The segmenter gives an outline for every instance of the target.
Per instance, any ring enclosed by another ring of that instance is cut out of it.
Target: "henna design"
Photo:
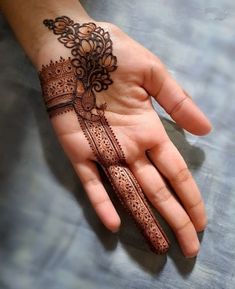
[[[58,36],[58,41],[71,50],[72,57],[67,59],[61,57],[59,61],[51,62],[45,66],[43,65],[39,75],[45,102],[50,117],[71,111],[75,112],[83,132],[97,160],[101,165],[121,202],[131,216],[142,232],[153,251],[157,253],[163,253],[167,251],[169,247],[169,242],[165,234],[154,216],[140,187],[137,181],[127,165],[123,151],[108,122],[104,115],[106,104],[98,106],[96,102],[96,93],[108,89],[108,86],[112,84],[110,73],[117,69],[117,59],[112,53],[112,43],[109,33],[104,31],[101,27],[97,27],[95,23],[88,23],[82,24],[76,23],[66,16],[62,16],[52,20],[44,20],[44,24]]]
[[[57,35],[59,35],[58,40],[66,47],[71,49],[71,54],[75,57],[71,60],[75,70],[76,77],[78,81],[79,91],[77,91],[77,97],[81,99],[78,104],[79,108],[78,112],[82,118],[90,120],[98,120],[104,115],[105,103],[98,108],[96,101],[95,92],[99,92],[108,89],[108,86],[113,83],[110,77],[110,72],[114,71],[117,67],[116,65],[117,61],[116,57],[112,55],[112,42],[109,36],[109,33],[104,31],[101,27],[97,27],[94,23],[87,23],[80,25],[74,22],[66,16],[55,18],[55,21],[51,20],[44,20],[44,24]]]

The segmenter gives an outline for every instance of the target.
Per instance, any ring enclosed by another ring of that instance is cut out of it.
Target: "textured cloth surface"
[[[206,204],[209,220],[208,227],[201,237],[201,251],[196,260],[185,259],[166,224],[162,223],[173,243],[167,256],[157,256],[148,250],[142,238],[132,222],[119,205],[116,206],[121,216],[123,223],[121,230],[117,235],[107,231],[97,218],[72,168],[62,150],[53,132],[42,101],[39,83],[36,72],[19,46],[5,21],[0,17],[0,157],[0,288],[15,289],[78,289],[128,289],[181,288],[230,289],[235,288],[235,155],[235,130],[234,126],[235,100],[234,54],[235,48],[235,2],[231,0],[198,1],[174,0],[124,1],[106,0],[94,1],[82,1],[89,13],[97,20],[113,22],[134,38],[160,57],[174,76],[184,87],[213,122],[214,130],[209,136],[198,138],[183,131],[178,127],[157,107],[161,114],[163,122],[169,135],[186,160],[202,192]],[[118,202],[108,186],[113,201]]]

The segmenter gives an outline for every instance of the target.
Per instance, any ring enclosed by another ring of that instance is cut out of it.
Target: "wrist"
[[[73,20],[76,23],[90,23],[88,22],[98,23],[87,15],[83,15],[76,13],[72,13],[68,11],[67,13],[57,13],[55,16],[47,17],[41,21],[41,26],[43,27],[44,31],[39,40],[38,41],[36,49],[34,49],[34,53],[31,58],[31,60],[37,70],[40,70],[42,65],[48,64],[51,60],[56,62],[60,56],[67,57],[71,57],[71,51],[59,43],[58,39],[58,35],[54,35],[45,25],[44,21],[48,20],[52,20],[62,16],[66,16]]]
[[[81,33],[84,33],[84,29],[91,29],[94,25],[103,27],[108,31],[111,25],[108,23],[95,21],[91,18],[83,17],[83,18],[75,16],[72,19],[68,14],[65,16],[58,16],[53,19],[45,19],[44,24],[45,29],[47,33],[35,56],[36,57],[32,60],[37,70],[41,70],[42,65],[48,64],[51,61],[55,62],[60,59],[60,57],[66,58],[75,56],[74,55],[69,48],[76,46],[76,37],[72,34],[67,34],[64,27],[68,25],[75,25],[78,32],[81,28]],[[66,38],[68,42],[68,46],[64,45]],[[51,32],[54,31],[54,33]]]
[[[12,1],[2,0],[0,3],[0,8],[11,26],[17,38],[26,52],[26,53],[34,65],[38,68],[38,64],[42,54],[51,46],[54,41],[54,39],[50,32],[43,24],[44,19],[54,19],[59,16],[66,15],[78,22],[95,22],[86,12],[81,5],[78,0],[49,0],[51,1],[43,0],[39,1],[31,0],[10,0]]]
[[[65,15],[74,20],[74,22],[82,23],[95,22],[86,12],[82,13],[84,11],[78,11],[80,12],[68,10],[66,11],[58,9],[57,11],[49,16],[42,19],[40,25],[42,30],[43,28],[43,32],[38,38],[35,47],[32,48],[32,53],[30,58],[33,64],[38,71],[43,64],[47,63],[51,60],[56,61],[59,55],[63,55],[65,57],[70,56],[70,51],[58,42],[57,37],[55,37],[44,24],[44,20],[54,19],[61,16]]]
[[[105,30],[102,31],[109,32],[110,36],[114,34],[117,35],[120,30],[114,25],[110,23],[106,22],[101,22],[95,21],[89,17],[79,17],[75,16],[72,18],[71,14],[68,15],[58,16],[53,19],[45,19],[44,24],[45,29],[47,33],[35,56],[36,57],[32,60],[37,70],[40,71],[43,65],[47,65],[51,61],[59,61],[60,57],[65,58],[70,58],[74,57],[74,55],[69,48],[75,47],[76,37],[73,37],[73,33],[68,37],[66,31],[64,31],[64,27],[68,25],[68,21],[72,21],[72,25],[78,25],[77,28],[82,29],[80,33],[84,35],[80,37],[85,37],[84,31],[88,26],[91,30],[94,23],[97,27],[101,27]],[[68,41],[68,46],[66,45],[64,41]]]

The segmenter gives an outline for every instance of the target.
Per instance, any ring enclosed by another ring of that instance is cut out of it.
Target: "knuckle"
[[[156,154],[157,152],[160,156],[161,153],[170,151],[172,148],[172,144],[171,140],[167,137],[163,139],[162,139],[160,143],[156,146]]]
[[[188,98],[186,95],[183,99],[176,103],[173,107],[169,112],[170,116],[172,116],[179,111],[182,107],[184,103]]]
[[[164,65],[159,58],[158,58],[154,55],[151,61],[150,66],[151,72],[157,74],[155,73],[159,73],[165,70],[165,66]]]
[[[163,202],[167,201],[171,197],[172,197],[171,193],[169,191],[166,186],[163,186],[157,190],[158,191],[151,195],[150,196],[150,201],[151,201],[153,205],[157,206]]]
[[[84,186],[94,187],[98,187],[96,186],[100,185],[100,180],[97,178],[91,178],[84,180],[83,183]]]
[[[156,60],[154,57],[153,59],[149,60],[150,62],[148,66],[149,70],[150,76],[151,81],[155,81],[153,83],[155,82],[156,78],[156,76],[160,77],[163,73],[165,70],[165,68],[163,64],[160,60]],[[160,86],[162,86],[165,80],[164,76],[161,80]]]
[[[188,168],[183,168],[185,169],[182,169],[173,176],[173,178],[171,178],[171,182],[174,183],[182,183],[187,181],[192,178],[191,172],[190,172]]]
[[[189,211],[193,210],[199,206],[203,203],[202,199],[201,199],[195,203],[188,208],[188,212]]]
[[[148,83],[153,84],[154,82],[155,86],[154,91],[151,91],[151,94],[155,97],[157,97],[163,86],[166,80],[166,75],[165,71],[166,71],[164,64],[158,59],[150,54],[150,59],[147,66],[146,65],[146,70]],[[157,82],[156,80],[157,78]]]
[[[175,233],[178,233],[183,230],[187,227],[192,225],[192,224],[189,218],[183,223],[183,224],[178,227],[177,227],[175,231],[177,232]]]
[[[93,207],[96,208],[102,205],[104,205],[104,204],[109,202],[110,201],[109,198],[105,198],[103,199],[94,201],[93,203]]]

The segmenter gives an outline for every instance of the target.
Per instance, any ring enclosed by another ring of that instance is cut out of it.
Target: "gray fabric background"
[[[123,220],[122,230],[116,235],[107,231],[97,218],[87,199],[81,185],[58,143],[50,125],[41,97],[37,75],[24,53],[17,43],[4,19],[0,18],[0,184],[0,289],[105,289],[202,288],[235,289],[235,175],[235,131],[234,124],[235,102],[235,83],[234,79],[235,59],[235,2],[231,0],[204,1],[200,0],[155,0],[141,1],[89,0],[83,2],[89,13],[98,20],[110,21],[118,25],[127,33],[159,56],[174,76],[194,98],[197,104],[203,109],[214,124],[214,131],[209,136],[199,138],[184,132],[176,126],[163,114],[163,122],[170,136],[185,158],[199,185],[206,203],[209,219],[208,229],[201,236],[201,252],[196,260],[184,259],[168,227],[164,224],[172,243],[168,256],[157,256],[150,252],[145,245],[141,236],[121,208],[117,206]],[[112,199],[116,200],[109,188]]]

